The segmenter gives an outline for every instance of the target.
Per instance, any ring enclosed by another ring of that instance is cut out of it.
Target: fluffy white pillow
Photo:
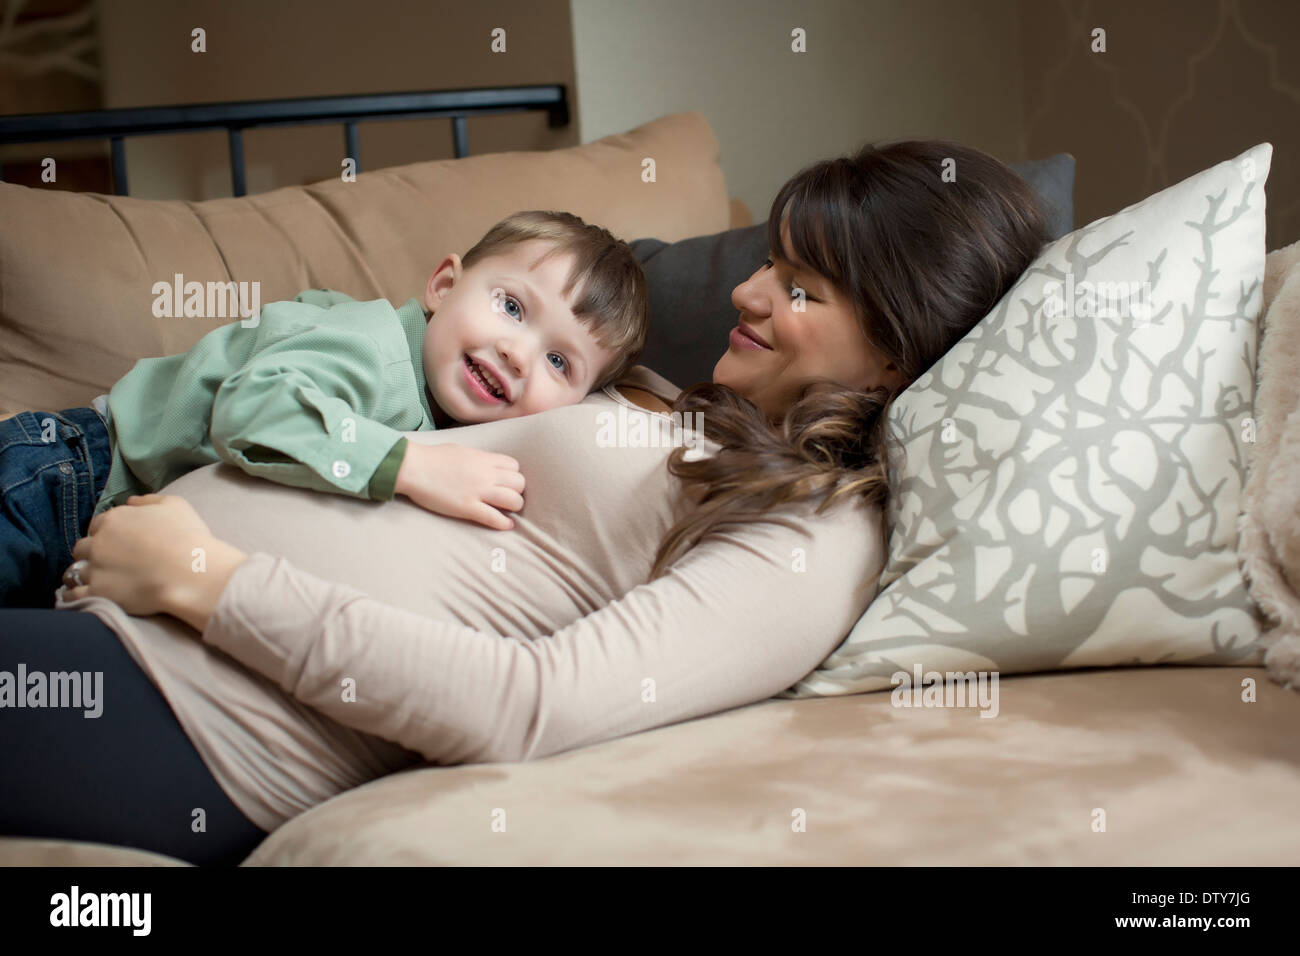
[[[1266,142],[1050,244],[995,309],[896,401],[888,422],[905,450],[892,477],[890,553],[875,600],[842,644],[814,672],[778,696],[790,698],[847,694],[890,687],[896,673],[985,670],[1007,673],[1135,664],[1257,664],[1262,658],[1260,612],[1247,593],[1238,561],[1237,539],[1246,465],[1244,443],[1252,441],[1257,334],[1265,259],[1265,184],[1273,148]]]

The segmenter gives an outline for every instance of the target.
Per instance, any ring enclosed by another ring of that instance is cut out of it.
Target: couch
[[[413,768],[318,804],[269,835],[242,865],[501,864],[615,864],[1228,865],[1295,864],[1300,853],[1299,695],[1266,679],[1260,667],[1161,666],[1093,669],[1003,677],[998,719],[983,719],[975,708],[901,709],[883,692],[810,700],[771,700],[525,763]],[[400,301],[418,288],[430,261],[467,245],[500,217],[519,208],[566,208],[632,242],[649,275],[655,328],[642,361],[681,386],[707,377],[734,314],[728,291],[755,266],[763,248],[761,220],[727,195],[716,137],[700,113],[664,117],[618,136],[547,154],[498,154],[363,173],[356,183],[329,182],[237,199],[184,203],[58,193],[0,185],[0,412],[85,404],[144,356],[181,352],[221,320],[151,318],[151,283],[181,273],[186,280],[261,279],[263,303],[315,286]],[[187,865],[139,850],[54,840],[0,838],[0,865]],[[1054,202],[1054,232],[1071,230],[1072,157],[1017,167]],[[512,808],[509,833],[492,830],[495,807]],[[656,158],[656,182],[641,179],[644,156]]]

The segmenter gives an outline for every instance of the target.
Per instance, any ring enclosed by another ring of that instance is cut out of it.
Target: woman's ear
[[[441,261],[438,267],[427,280],[424,299],[426,309],[430,314],[434,313],[441,302],[460,279],[463,271],[461,258],[456,253],[451,253]]]
[[[910,384],[894,362],[888,362],[885,367],[885,374],[888,379],[887,384],[890,389],[894,391],[901,391]]]

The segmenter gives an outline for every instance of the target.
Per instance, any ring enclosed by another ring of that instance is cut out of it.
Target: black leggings
[[[246,818],[221,789],[185,733],[162,694],[126,650],[115,633],[93,614],[71,610],[0,609],[0,835],[75,840],[140,848],[199,864],[226,866],[239,864],[268,834]],[[13,695],[25,693],[17,683],[20,663],[27,674],[25,703],[35,701],[33,675],[41,672],[52,689],[51,672],[102,672],[102,697],[92,706],[84,697],[79,707],[51,707],[53,694],[47,689],[45,706],[18,708]]]

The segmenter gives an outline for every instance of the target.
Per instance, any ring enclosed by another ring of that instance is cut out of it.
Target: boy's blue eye
[[[553,352],[548,354],[548,359],[551,355],[559,358],[563,365],[554,367],[561,371],[567,376],[571,376],[571,368],[564,356]],[[513,296],[505,295],[503,299],[507,302],[514,302],[519,309],[519,315],[517,316],[509,312],[505,313],[513,317],[522,318],[522,306]]]

